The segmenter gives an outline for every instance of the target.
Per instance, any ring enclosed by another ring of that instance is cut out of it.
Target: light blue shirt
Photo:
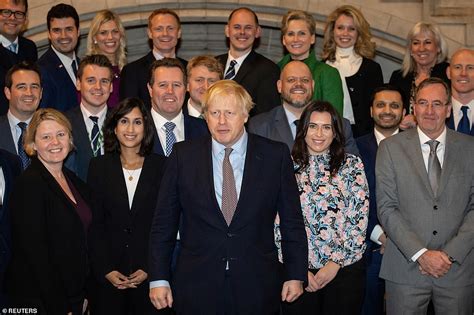
[[[239,197],[241,189],[243,175],[245,162],[248,139],[248,135],[244,128],[244,132],[240,139],[232,146],[233,150],[229,157],[234,173],[234,178],[236,183],[237,197]],[[226,146],[221,144],[213,139],[212,140],[212,157],[213,171],[214,189],[217,201],[220,208],[222,203],[222,186],[223,178],[222,167]],[[150,288],[163,287],[170,287],[169,282],[165,280],[150,281]]]

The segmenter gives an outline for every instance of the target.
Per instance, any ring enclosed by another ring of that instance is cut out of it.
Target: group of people
[[[40,314],[270,314],[383,314],[385,304],[387,314],[424,313],[430,304],[437,314],[472,314],[474,302],[474,166],[470,163],[473,152],[474,50],[459,49],[447,63],[447,45],[436,25],[419,21],[409,33],[402,69],[393,73],[389,84],[384,84],[380,65],[374,61],[375,49],[368,23],[358,8],[344,4],[328,16],[320,61],[315,55],[316,27],[312,14],[292,9],[282,19],[282,41],[287,53],[277,65],[254,50],[254,44],[262,33],[256,13],[245,6],[231,11],[224,32],[229,41],[229,53],[218,56],[197,56],[188,61],[177,57],[175,49],[181,37],[180,17],[171,9],[157,9],[149,15],[147,32],[153,49],[145,56],[127,65],[125,30],[117,14],[106,10],[98,12],[92,21],[87,40],[87,55],[79,59],[75,51],[79,37],[79,16],[72,5],[56,4],[47,13],[48,36],[52,45],[38,61],[35,43],[19,35],[27,19],[27,0],[0,0],[0,111],[0,195],[1,249],[0,281],[5,289],[0,295],[0,304],[13,308],[33,308]]]

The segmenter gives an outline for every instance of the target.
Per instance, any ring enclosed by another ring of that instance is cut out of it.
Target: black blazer
[[[185,140],[190,140],[202,137],[208,135],[209,133],[206,122],[202,119],[193,117],[183,113],[184,117],[184,124]],[[160,155],[165,155],[158,135],[156,125],[154,131],[154,142],[153,153]]]
[[[70,109],[79,105],[80,101],[75,83],[71,79],[60,59],[50,47],[40,58],[38,62],[41,72],[41,76],[43,91],[41,102],[39,107],[44,108],[54,108],[63,112],[65,112]],[[79,59],[76,60],[79,64]]]
[[[402,90],[403,94],[402,96],[405,110],[407,114],[409,113],[410,99],[410,95],[411,87],[414,75],[413,72],[408,73],[406,77],[402,77],[402,70],[394,70],[390,78],[389,83],[398,87]],[[446,62],[442,62],[435,65],[432,70],[431,75],[432,77],[436,77],[441,79],[447,83],[450,87],[450,81],[447,76],[446,70],[449,65],[450,64]]]
[[[18,178],[11,195],[10,201],[12,236],[12,255],[6,277],[7,292],[10,296],[40,300],[48,315],[63,315],[70,311],[70,305],[78,303],[84,296],[84,291],[88,269],[86,238],[83,224],[73,204],[50,173],[37,158],[33,158],[31,164]],[[89,204],[90,197],[89,190],[83,182],[67,169],[63,168],[64,175],[69,179],[85,201]]]
[[[129,97],[138,97],[143,101],[148,108],[151,108],[151,101],[147,86],[150,78],[150,70],[152,63],[156,60],[151,50],[148,54],[137,60],[126,65],[122,70],[120,84],[120,99],[122,100]],[[182,63],[185,70],[187,65],[187,61],[178,57],[177,59]]]
[[[382,70],[379,64],[372,60],[365,58],[364,57],[362,63],[357,73],[349,77],[345,77],[347,86],[350,96],[355,120],[355,124],[353,127],[354,137],[358,137],[365,134],[370,133],[373,127],[373,121],[370,114],[370,106],[371,108],[370,100],[374,89],[384,84]]]
[[[153,154],[146,157],[143,166],[133,201],[132,207],[130,210],[126,185],[119,154],[109,154],[91,159],[87,183],[92,188],[94,196],[94,218],[90,230],[89,239],[91,263],[94,276],[101,282],[107,281],[104,276],[115,269],[125,275],[129,275],[139,269],[148,273],[148,247],[149,233],[165,163],[165,157]]]
[[[222,293],[227,261],[229,261],[231,285],[238,309],[234,310],[236,314],[269,314],[278,312],[283,281],[292,279],[307,281],[307,243],[298,192],[292,163],[287,146],[256,135],[248,134],[248,143],[240,196],[232,223],[228,226],[219,207],[214,191],[211,145],[211,137],[177,143],[168,160],[158,199],[150,235],[150,280],[171,280],[175,308],[178,314],[201,314],[205,309],[207,314],[216,314],[216,296]],[[277,211],[281,219],[282,244],[285,263],[280,265],[274,239],[274,222]],[[181,249],[178,254],[175,272],[171,275],[170,264],[179,224]]]
[[[253,50],[247,56],[233,80],[242,85],[247,91],[256,105],[250,112],[250,117],[263,112],[266,112],[279,105],[281,105],[281,101],[276,84],[279,79],[280,73],[280,69],[274,62]],[[225,70],[226,62],[227,64],[228,53],[216,57],[222,65]]]
[[[9,198],[15,178],[21,173],[22,169],[21,163],[19,157],[10,153],[7,151],[0,149],[0,166],[2,170],[5,183],[3,199],[3,203],[0,207],[0,291],[3,283],[3,274],[5,271],[11,252],[10,222],[9,203]]]
[[[19,35],[18,40],[18,54],[13,53],[2,45],[0,45],[0,115],[7,113],[9,106],[8,107],[9,102],[6,97],[4,93],[5,82],[5,78],[6,74],[11,67],[19,62],[24,61],[36,62],[38,58],[36,44],[32,41]]]

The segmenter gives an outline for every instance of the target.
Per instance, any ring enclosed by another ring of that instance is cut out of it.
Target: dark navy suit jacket
[[[366,250],[366,254],[376,248],[380,246],[379,245],[370,240],[370,236],[375,226],[380,223],[377,217],[376,192],[375,182],[375,164],[378,146],[375,138],[374,131],[356,139],[356,142],[359,150],[360,156],[363,162],[366,176],[369,186],[370,199],[369,208],[369,219],[366,236],[367,244],[368,246]]]
[[[216,296],[223,296],[227,260],[229,264],[230,283],[236,303],[235,314],[277,314],[280,306],[282,283],[288,280],[298,280],[307,281],[307,243],[298,192],[291,159],[286,145],[255,135],[249,134],[240,195],[231,224],[227,225],[217,201],[213,183],[212,142],[209,136],[194,140],[177,143],[168,159],[159,194],[150,236],[150,281],[161,280],[170,280],[174,301],[173,306],[179,314],[217,314]],[[274,238],[274,221],[278,210],[281,221],[282,247],[285,264],[279,263]],[[181,216],[181,223],[179,227],[181,246],[177,260],[176,271],[172,274],[170,263]]]
[[[70,77],[61,61],[51,47],[39,58],[38,63],[41,71],[43,91],[40,107],[43,108],[47,107],[52,108],[65,112],[70,109],[79,105],[79,99],[75,84]],[[76,62],[80,62],[78,58]]]
[[[18,54],[13,53],[9,50],[0,45],[0,115],[5,114],[8,110],[8,106],[9,102],[6,98],[4,92],[5,82],[5,78],[6,74],[11,67],[19,62],[24,61],[36,62],[38,58],[37,53],[37,48],[34,42],[19,35],[18,40]]]
[[[13,136],[11,132],[8,116],[6,114],[2,116],[0,116],[0,149],[3,149],[11,153],[16,155],[17,154],[17,150],[16,145],[14,141]]]
[[[454,118],[452,110],[451,109],[451,114],[449,118],[447,119],[446,123],[447,127],[453,130],[455,130]],[[471,124],[471,126],[470,135],[474,136],[474,124]]]
[[[184,122],[185,140],[190,140],[202,137],[209,134],[207,126],[203,119],[193,117],[183,113],[184,118]],[[162,145],[158,136],[157,130],[155,125],[154,132],[154,144],[153,153],[160,155],[165,155]]]

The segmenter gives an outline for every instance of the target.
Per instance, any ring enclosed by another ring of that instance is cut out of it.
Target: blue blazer
[[[2,116],[0,116],[0,149],[3,149],[13,154],[17,155],[16,145],[14,141],[11,131],[9,122],[7,114]]]
[[[203,137],[199,139],[177,143],[168,159],[159,194],[150,236],[150,281],[161,280],[170,280],[174,299],[174,307],[178,314],[198,314],[206,310],[206,314],[216,314],[216,296],[222,292],[226,273],[226,262],[229,262],[230,281],[237,307],[234,311],[239,314],[267,314],[278,313],[283,281],[292,280],[307,281],[307,241],[293,166],[288,149],[285,145],[256,135],[248,134],[247,150],[240,194],[236,210],[230,226],[226,222],[217,201],[213,180],[212,151],[211,137]],[[274,222],[277,211],[281,219],[282,244],[285,263],[280,265],[274,239]],[[171,272],[170,265],[179,224],[181,247],[178,255],[175,273]]]
[[[41,72],[43,91],[41,102],[39,107],[44,108],[54,108],[63,112],[79,105],[78,93],[76,89],[75,83],[73,83],[67,71],[57,55],[51,47],[39,58],[38,63]],[[76,60],[79,64],[79,59]]]
[[[451,114],[449,118],[446,121],[446,123],[447,127],[453,130],[456,130],[455,127],[453,113],[451,109]],[[471,125],[470,135],[473,136],[474,136],[474,124]]]
[[[183,114],[184,118],[185,140],[190,140],[202,137],[209,134],[206,122],[202,119],[197,118],[190,116],[186,114]],[[165,154],[163,150],[162,145],[158,136],[157,130],[155,125],[154,132],[154,142],[153,153],[164,156]]]
[[[0,286],[2,285],[3,279],[3,274],[5,271],[11,252],[10,222],[8,207],[10,194],[14,180],[22,171],[21,163],[19,157],[4,150],[0,149],[0,166],[3,172],[5,184],[3,199],[3,204],[0,208]]]
[[[366,176],[368,182],[370,199],[369,206],[369,218],[366,236],[367,244],[368,246],[366,250],[366,254],[376,248],[380,246],[379,245],[370,240],[370,235],[376,225],[380,223],[377,217],[377,212],[375,178],[375,164],[378,147],[375,136],[373,132],[370,133],[356,139],[356,142],[359,150],[360,156],[363,162]]]
[[[5,82],[5,78],[6,74],[11,67],[19,62],[24,61],[36,62],[38,58],[36,44],[32,41],[19,35],[18,40],[18,54],[13,53],[9,50],[0,45],[0,115],[6,114],[8,110],[9,106],[9,102],[6,97],[4,93]]]

